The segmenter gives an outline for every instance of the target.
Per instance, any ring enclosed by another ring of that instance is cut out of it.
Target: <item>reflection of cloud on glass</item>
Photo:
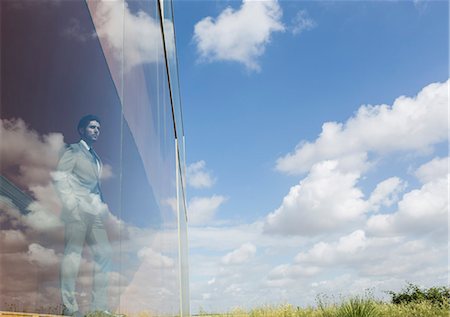
[[[120,259],[116,259],[112,267],[113,271],[110,275],[110,285],[112,292],[109,296],[120,296],[120,311],[127,314],[147,311],[157,315],[173,313],[177,313],[177,307],[173,305],[173,295],[178,291],[178,257],[178,230],[157,230],[149,228],[142,228],[121,222],[121,229],[126,232],[127,238],[112,244],[115,254],[121,254]]]
[[[19,221],[16,220],[21,217],[21,213],[17,207],[14,203],[11,198],[1,195],[0,196],[0,208],[1,214],[0,212],[1,217],[0,220],[1,220],[0,224],[2,224],[2,230],[4,229],[13,228],[17,228],[18,226]]]
[[[47,308],[45,312],[50,312],[57,307],[59,301],[58,284],[59,275],[58,264],[61,254],[62,238],[61,227],[57,228],[53,226],[58,222],[58,218],[46,219],[49,214],[42,210],[29,213],[25,215],[18,209],[10,198],[0,195],[0,224],[2,229],[0,235],[0,255],[2,262],[0,269],[0,292],[2,296],[2,306],[6,303],[15,303],[17,309],[24,310],[33,306],[36,301]],[[36,293],[36,284],[41,281],[46,281],[40,291]],[[46,225],[49,230],[43,230]],[[56,309],[53,313],[59,313]],[[31,205],[36,204],[34,201]]]
[[[145,247],[138,251],[139,265],[132,278],[128,278],[128,282],[121,295],[120,310],[129,313],[135,313],[143,311],[149,311],[155,315],[177,313],[179,309],[173,303],[173,296],[177,293],[178,289],[177,277],[178,271],[175,264],[177,259],[175,255],[170,256],[162,253],[153,247]]]
[[[162,204],[168,206],[169,206],[170,210],[176,214],[177,210],[177,205],[178,203],[176,197],[172,197],[165,200],[163,200]]]
[[[62,258],[64,246],[63,228],[58,216],[41,207],[37,201],[33,201],[28,207],[28,213],[24,214],[13,202],[10,198],[0,195],[0,224],[2,229],[0,233],[0,257],[2,261],[0,268],[0,291],[3,301],[0,305],[0,310],[5,303],[14,303],[19,310],[35,309],[34,303],[39,302],[44,312],[60,314],[59,265]],[[79,303],[83,310],[89,309],[91,300],[89,296],[82,297],[82,293],[89,294],[92,287],[92,271],[94,264],[93,259],[89,256],[82,259],[80,270],[77,280],[80,299]],[[35,290],[39,285],[39,293]],[[21,299],[18,303],[17,297]]]
[[[0,144],[0,155],[2,159],[0,181],[0,222],[2,230],[0,237],[0,256],[2,260],[2,265],[0,269],[0,294],[5,295],[0,304],[15,303],[21,311],[31,307],[38,302],[48,312],[59,313],[58,303],[60,298],[59,285],[59,264],[63,249],[63,228],[60,219],[61,204],[53,187],[51,173],[57,165],[59,153],[63,146],[63,136],[59,133],[51,133],[42,135],[28,127],[27,123],[20,119],[0,120],[0,133],[2,140]],[[40,291],[36,293],[36,285],[40,286]],[[17,302],[18,296],[22,301]]]
[[[2,159],[1,170],[1,180],[2,188],[8,191],[10,197],[3,197],[3,203],[7,198],[11,200],[10,207],[17,207],[18,212],[15,218],[33,228],[40,230],[48,230],[60,227],[59,215],[60,203],[52,186],[50,173],[56,166],[60,151],[63,145],[63,136],[59,133],[53,133],[42,135],[31,129],[27,125],[22,119],[14,119],[10,120],[2,119],[0,126],[0,134],[2,138],[0,145],[0,155]]]
[[[83,27],[79,20],[74,18],[71,18],[68,22],[66,27],[62,30],[62,35],[67,38],[75,40],[79,42],[85,42],[89,40],[94,38],[93,34],[92,34],[88,31],[86,27]]]
[[[102,168],[102,173],[100,177],[102,180],[106,180],[114,177],[115,176],[112,169],[112,166],[108,164],[104,164]]]
[[[39,185],[35,186],[30,186],[29,190],[33,193],[37,203],[43,208],[53,213],[59,213],[61,207],[61,203],[57,196],[53,186],[54,185],[50,183],[44,186]],[[28,210],[32,210],[29,205]]]
[[[53,266],[57,265],[59,261],[58,257],[53,249],[48,249],[36,243],[33,243],[29,245],[27,253],[31,262],[40,266]]]
[[[20,186],[44,185],[49,183],[51,178],[49,172],[54,169],[57,163],[59,152],[63,145],[63,135],[60,133],[51,133],[44,135],[39,135],[36,131],[29,129],[26,123],[21,119],[2,119],[0,123],[0,133],[2,140],[0,143],[0,152],[2,163],[0,167],[1,174],[6,176],[15,183]]]
[[[166,47],[167,49],[168,59],[174,61],[176,58],[175,42],[174,27],[172,21],[165,19],[163,24]]]
[[[154,7],[146,5],[142,2],[108,1],[88,0],[87,4],[112,78],[122,103],[124,116],[126,123],[124,131],[124,144],[126,153],[130,153],[124,164],[125,175],[136,177],[144,183],[139,190],[131,192],[127,177],[123,178],[126,196],[125,204],[132,204],[135,211],[139,208],[130,202],[130,197],[141,197],[145,185],[151,193],[147,198],[140,198],[148,204],[149,209],[155,207],[155,203],[171,195],[168,191],[167,180],[175,178],[172,171],[175,155],[171,156],[174,149],[165,141],[161,134],[171,133],[167,128],[167,124],[155,124],[159,122],[169,122],[170,118],[160,111],[154,105],[171,102],[167,90],[162,86],[157,88],[160,94],[156,94],[150,89],[151,85],[164,70],[156,67],[164,67],[164,50],[161,35],[161,23]],[[140,167],[130,161],[140,157],[145,173],[138,176],[134,176],[133,171]],[[172,21],[166,20],[163,24],[167,34],[173,30]],[[168,51],[174,50],[173,41],[166,35]],[[136,213],[129,215],[128,220]]]
[[[60,220],[61,202],[56,193],[54,183],[55,171],[63,144],[63,136],[59,133],[43,135],[33,130],[21,119],[1,120],[0,130],[2,138],[0,145],[2,188],[6,188],[3,184],[10,184],[10,188],[17,188],[14,197],[9,197],[6,193],[0,192],[0,255],[2,262],[0,269],[0,293],[5,295],[4,302],[18,303],[18,309],[25,310],[38,302],[43,306],[46,312],[59,313],[60,294],[59,267],[64,249],[64,231]],[[177,230],[159,230],[147,228],[140,228],[127,223],[106,211],[105,225],[113,250],[113,262],[111,276],[111,303],[116,304],[120,301],[125,306],[129,304],[133,311],[152,310],[156,308],[161,312],[173,312],[173,297],[178,291],[178,272],[177,261],[178,241]],[[77,281],[79,303],[82,310],[89,309],[91,298],[89,294],[92,287],[92,271],[94,262],[89,251],[83,259]],[[104,164],[102,179],[114,177],[111,166]],[[172,199],[170,203],[176,207],[176,200]],[[106,206],[98,201],[99,209]],[[93,201],[99,197],[90,197]],[[35,292],[38,285],[40,292]],[[149,301],[149,296],[155,299]],[[166,203],[166,210],[170,208]]]
[[[138,257],[149,265],[154,268],[170,268],[174,267],[174,259],[173,259],[158,252],[157,252],[151,248],[147,247],[144,248],[138,251]]]
[[[19,1],[15,0],[17,1],[10,1],[13,8],[19,10],[33,10],[37,7],[45,7],[46,9],[50,9],[54,7],[57,7],[61,5],[61,1],[59,0],[49,0],[29,1]]]
[[[113,270],[110,274],[110,299],[113,306],[120,301],[122,310],[127,312],[152,311],[169,312],[173,306],[172,296],[177,292],[177,230],[157,230],[133,226],[108,213],[105,225],[114,251]],[[36,207],[36,212],[22,213],[8,197],[0,196],[0,224],[2,228],[0,232],[0,255],[3,261],[0,270],[0,292],[6,295],[6,290],[17,289],[17,292],[10,292],[4,297],[5,302],[14,302],[19,293],[23,301],[23,307],[37,300],[46,307],[56,306],[60,299],[59,286],[59,265],[64,247],[62,229],[50,226],[56,218],[44,219],[44,211]],[[79,303],[83,310],[88,309],[90,302],[90,296],[81,296],[89,293],[92,286],[93,259],[89,257],[83,258],[79,274],[77,278]],[[40,286],[40,292],[36,292],[36,281]],[[36,206],[37,202],[33,202],[29,206]],[[46,189],[41,189],[43,194]]]
[[[130,70],[135,66],[150,63],[157,63],[163,61],[163,51],[161,47],[161,29],[159,21],[141,10],[135,13],[131,12],[126,1],[118,0],[116,1],[88,1],[90,8],[93,8],[92,12],[97,34],[107,48],[111,49],[116,60],[120,62],[123,59],[125,70]],[[173,34],[173,26],[171,21],[166,20],[164,23],[164,28]],[[173,45],[169,45],[170,51],[173,51]],[[169,42],[174,42],[170,39]]]
[[[44,231],[62,227],[62,224],[59,218],[59,216],[54,213],[48,211],[41,203],[37,202],[33,202],[28,206],[28,210],[31,212],[24,217],[26,223],[37,230]]]

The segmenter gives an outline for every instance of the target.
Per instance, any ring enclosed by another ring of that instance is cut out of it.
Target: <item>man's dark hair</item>
[[[79,121],[77,128],[78,133],[81,134],[80,131],[85,129],[91,121],[97,121],[98,123],[102,123],[101,122],[98,116],[90,114],[89,115],[83,116]]]

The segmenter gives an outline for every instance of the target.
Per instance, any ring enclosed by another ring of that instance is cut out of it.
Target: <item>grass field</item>
[[[247,310],[239,309],[235,309],[229,312],[220,314],[213,314],[210,312],[202,312],[197,316],[224,317],[450,317],[450,288],[445,286],[438,287],[422,288],[409,282],[405,288],[398,292],[387,291],[391,298],[390,303],[374,299],[372,292],[367,292],[364,296],[348,298],[338,302],[332,301],[327,297],[323,296],[319,296],[314,307],[301,308],[290,305],[270,306]]]
[[[274,307],[263,307],[250,310],[235,309],[229,312],[221,314],[214,314],[206,312],[202,312],[197,316],[226,317],[450,317],[449,305],[441,306],[434,305],[428,301],[416,302],[404,304],[390,304],[376,301],[371,299],[353,298],[340,304],[326,305],[319,304],[318,307],[302,308],[289,305],[285,305]]]

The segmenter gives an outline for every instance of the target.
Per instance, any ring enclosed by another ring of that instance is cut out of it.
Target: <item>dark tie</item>
[[[93,157],[95,162],[97,162],[97,157],[92,147],[91,149],[90,147],[89,151]]]

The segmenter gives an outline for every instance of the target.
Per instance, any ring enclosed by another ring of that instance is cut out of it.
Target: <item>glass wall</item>
[[[189,305],[184,160],[184,143],[171,2],[154,0],[128,1],[119,0],[55,1],[1,0],[0,5],[1,22],[0,79],[1,120],[0,133],[0,310],[80,316],[92,312],[104,311],[132,316],[144,313],[160,316],[189,316]]]

